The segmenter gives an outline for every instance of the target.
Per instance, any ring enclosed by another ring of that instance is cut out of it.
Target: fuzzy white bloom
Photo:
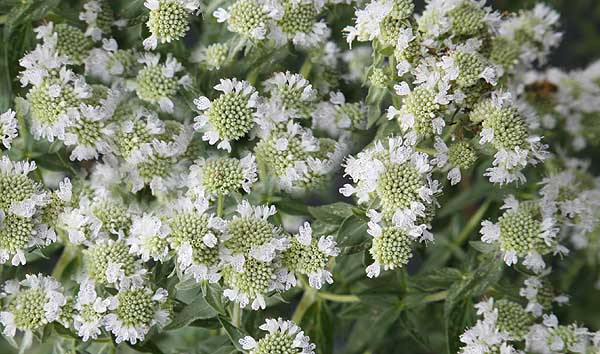
[[[163,261],[167,258],[169,250],[167,239],[170,232],[168,225],[162,223],[160,218],[151,214],[144,214],[143,216],[134,216],[129,236],[126,241],[130,246],[130,252],[139,256],[144,262],[152,259],[156,261]]]
[[[210,101],[207,97],[202,96],[194,100],[197,110],[202,113],[194,118],[194,129],[204,131],[202,139],[212,145],[217,144],[217,148],[231,152],[231,141],[239,139],[249,132],[256,122],[256,109],[259,97],[254,87],[245,81],[239,81],[236,79],[221,79],[214,89],[223,93],[216,100]]]
[[[10,149],[13,140],[18,136],[18,131],[19,127],[16,117],[16,112],[9,110],[5,112],[0,114],[0,138],[3,144],[6,149]]]
[[[519,202],[511,195],[506,198],[503,207],[504,213],[495,224],[487,220],[482,221],[480,230],[482,242],[498,245],[506,264],[510,266],[517,263],[521,257],[523,265],[537,273],[541,272],[546,266],[542,256],[550,253],[559,254],[569,252],[566,248],[559,243],[557,238],[559,230],[554,219],[551,214],[540,201]]]
[[[77,312],[73,317],[73,324],[78,336],[82,337],[83,342],[92,339],[96,339],[101,333],[102,323],[104,315],[107,311],[111,301],[98,296],[95,287],[95,283],[87,278],[81,281],[74,308]]]
[[[10,302],[15,304],[14,308],[6,307],[0,314],[0,322],[4,326],[3,335],[10,337],[14,337],[17,330],[24,331],[43,327],[45,324],[58,321],[62,313],[62,309],[66,303],[66,299],[61,284],[52,278],[41,274],[26,274],[23,281],[9,280],[4,284],[3,295]],[[35,303],[27,303],[24,301],[35,301]],[[28,311],[34,311],[32,314]]]
[[[267,336],[261,339],[257,340],[250,336],[239,339],[239,343],[245,351],[249,351],[250,354],[259,354],[258,347],[266,347],[277,352],[296,352],[300,354],[314,354],[315,344],[311,343],[309,337],[305,335],[303,331],[292,321],[285,321],[280,318],[276,319],[266,319],[264,324],[259,327],[262,330],[268,332]],[[291,341],[285,340],[280,340],[279,337],[290,337]]]
[[[121,287],[117,295],[108,297],[108,311],[102,321],[105,329],[113,333],[116,337],[116,343],[127,341],[133,344],[143,340],[151,327],[156,326],[163,327],[170,321],[168,311],[160,307],[168,300],[168,294],[165,289],[159,288],[154,292],[148,287],[132,285]]]

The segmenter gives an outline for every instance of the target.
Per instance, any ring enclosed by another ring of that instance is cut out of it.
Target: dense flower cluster
[[[571,72],[540,68],[561,39],[557,12],[542,4],[517,13],[500,13],[479,0],[428,0],[421,12],[412,0],[234,0],[228,1],[148,0],[143,3],[96,0],[79,2],[79,16],[63,16],[54,3],[38,7],[29,1],[14,2],[15,20],[0,13],[5,35],[24,30],[23,52],[0,59],[18,58],[16,86],[2,91],[0,133],[0,328],[8,343],[25,352],[34,340],[54,341],[54,352],[112,352],[124,347],[127,351],[271,354],[337,353],[336,330],[354,346],[347,353],[393,352],[400,339],[424,347],[420,352],[440,352],[439,337],[449,353],[492,354],[600,353],[600,333],[587,328],[598,324],[560,324],[557,307],[568,304],[573,282],[600,281],[600,184],[592,158],[600,137],[600,62]],[[444,335],[422,336],[443,316]],[[446,299],[441,313],[425,305]],[[361,341],[374,325],[372,345]],[[183,345],[166,348],[175,336]],[[194,337],[194,348],[183,344],[187,337]],[[416,322],[427,311],[427,326]],[[400,328],[403,335],[385,335]]]

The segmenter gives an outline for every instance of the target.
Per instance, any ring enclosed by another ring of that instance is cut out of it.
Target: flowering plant
[[[515,13],[499,12],[481,0],[428,0],[422,9],[411,0],[192,0],[70,1],[22,0],[0,5],[0,17],[5,43],[0,51],[0,326],[0,353],[241,353],[252,354],[407,353],[521,354],[600,353],[600,289],[600,183],[593,165],[600,135],[600,62],[570,72],[546,66],[547,58],[562,40],[558,13],[542,3]]]

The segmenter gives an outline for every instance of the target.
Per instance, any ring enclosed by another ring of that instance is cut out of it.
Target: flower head
[[[148,20],[146,24],[151,34],[150,38],[145,39],[143,43],[146,50],[155,49],[159,41],[162,43],[169,43],[184,37],[189,28],[189,13],[197,14],[200,10],[200,1],[196,0],[147,0],[144,4],[150,11]]]
[[[114,12],[108,1],[104,0],[88,0],[83,6],[84,11],[79,14],[79,19],[87,23],[87,28],[85,32],[86,36],[90,36],[94,41],[98,41],[104,37],[108,37],[112,32],[112,27],[122,27],[126,24],[127,20],[116,20]]]
[[[12,142],[18,135],[18,124],[16,118],[15,119],[16,113],[10,109],[5,112],[0,114],[0,138],[3,144],[6,149],[10,149]]]
[[[169,251],[168,236],[170,232],[169,226],[158,217],[151,214],[145,214],[143,215],[134,217],[129,236],[126,240],[130,247],[130,252],[139,256],[143,261],[147,261],[151,259],[155,261],[162,261],[166,260]]]
[[[44,276],[41,274],[35,275],[27,274],[26,279],[19,282],[18,280],[9,280],[4,285],[3,294],[6,299],[4,308],[0,313],[0,322],[4,326],[3,334],[10,337],[15,337],[16,330],[23,331],[31,331],[39,329],[51,322],[57,321],[62,312],[62,308],[66,303],[66,298],[60,283],[50,277]]]
[[[278,319],[266,319],[265,323],[259,327],[262,330],[268,332],[262,339],[257,340],[249,336],[239,339],[239,342],[243,349],[252,354],[284,353],[305,354],[314,354],[315,345],[310,342],[310,338],[304,335],[304,333],[293,321],[285,321],[280,318]]]
[[[41,223],[40,217],[43,212],[43,208],[48,204],[48,194],[39,183],[29,177],[28,174],[36,169],[35,162],[21,161],[13,162],[6,156],[2,156],[0,163],[0,263],[4,265],[10,258],[13,265],[26,264],[25,252],[35,246],[44,246],[56,241],[56,234],[48,229],[47,225]]]
[[[241,159],[214,156],[207,159],[198,159],[195,164],[190,167],[190,173],[189,178],[191,188],[197,187],[202,189],[207,195],[214,196],[226,195],[243,189],[246,193],[250,193],[252,184],[257,181],[255,156],[248,154]]]
[[[258,94],[252,86],[248,82],[235,79],[223,79],[214,88],[222,93],[217,99],[210,101],[207,97],[202,96],[195,100],[194,103],[201,114],[195,118],[195,130],[204,130],[203,140],[208,141],[211,146],[219,142],[217,147],[231,152],[231,141],[238,140],[247,134],[254,126],[256,119],[256,109],[258,98]]]
[[[330,257],[338,255],[339,250],[336,246],[336,242],[333,236],[322,236],[319,238],[312,236],[312,229],[309,223],[305,222],[299,229],[298,233],[290,242],[289,248],[285,250],[282,256],[282,263],[293,273],[308,275],[309,285],[318,289],[325,283],[332,284],[333,282],[332,274],[327,268]],[[291,284],[296,283],[292,279]]]
[[[84,251],[84,263],[86,272],[90,279],[100,284],[117,286],[121,283],[140,283],[145,272],[141,267],[140,262],[130,253],[130,249],[124,240],[100,239]]]
[[[155,291],[147,286],[137,286],[133,285],[128,287],[121,287],[116,295],[108,298],[108,312],[103,319],[103,323],[106,330],[112,332],[116,337],[116,342],[128,341],[132,344],[143,341],[150,328],[156,325],[160,327],[165,326],[170,321],[169,316],[169,312],[165,307],[168,301],[168,293],[165,289],[159,288]]]
[[[503,254],[505,263],[509,266],[518,262],[519,258],[523,258],[523,264],[534,271],[539,273],[546,266],[542,256],[551,253],[558,253],[566,251],[559,244],[556,238],[558,230],[552,217],[548,215],[542,205],[535,201],[519,202],[510,195],[505,201],[504,207],[505,211],[495,225],[487,220],[482,222],[482,227],[480,231],[482,235],[482,241],[488,243],[498,243],[500,249]]]
[[[190,274],[196,281],[207,280],[214,283],[221,279],[219,253],[222,234],[225,228],[225,223],[222,219],[207,213],[208,204],[206,200],[199,199],[194,201],[188,198],[180,198],[175,203],[174,212],[166,220],[169,230],[169,234],[167,238],[171,248],[176,252],[179,269],[186,274]]]
[[[163,63],[161,63],[159,54],[144,53],[138,61],[146,66],[139,71],[136,80],[136,91],[139,98],[147,102],[154,104],[158,104],[161,109],[166,112],[172,112],[174,108],[174,104],[172,98],[178,93],[181,88],[187,88],[191,83],[191,78],[187,75],[182,75],[178,73],[183,70],[183,66],[169,53]]]

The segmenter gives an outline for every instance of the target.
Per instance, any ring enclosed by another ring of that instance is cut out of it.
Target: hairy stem
[[[317,295],[320,298],[331,301],[335,302],[344,303],[349,303],[360,302],[360,298],[358,296],[349,294],[336,294],[325,292],[318,292]]]
[[[67,267],[76,256],[77,254],[77,248],[74,246],[69,245],[65,246],[61,255],[52,272],[52,277],[58,280],[60,280],[64,272]]]
[[[217,215],[218,217],[222,217],[223,215],[223,207],[224,197],[223,195],[219,195],[217,202]]]
[[[294,312],[292,316],[292,321],[296,323],[296,324],[300,324],[303,317],[309,307],[313,304],[316,299],[317,292],[316,289],[312,288],[308,286],[305,286],[303,295]]]
[[[233,306],[232,319],[232,323],[235,327],[239,328],[241,327],[243,311],[238,303],[234,303]]]
[[[459,246],[463,244],[475,228],[475,227],[479,225],[485,213],[489,207],[491,203],[490,199],[486,200],[472,216],[467,223],[457,238],[455,239],[454,244]]]

